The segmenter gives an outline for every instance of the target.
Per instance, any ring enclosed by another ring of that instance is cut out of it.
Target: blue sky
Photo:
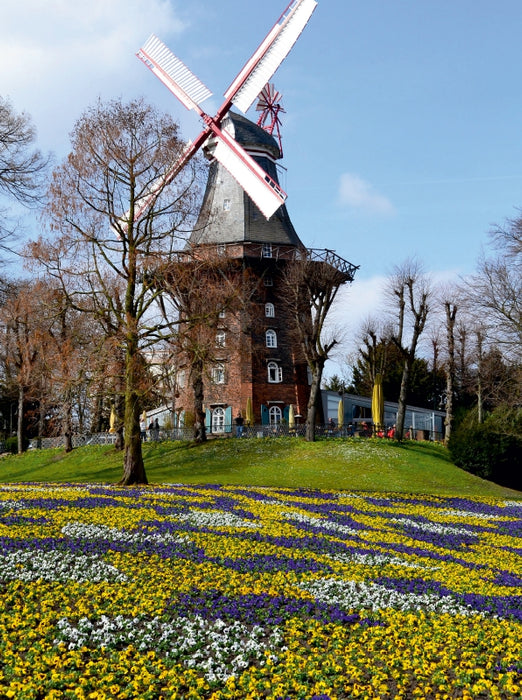
[[[491,226],[515,215],[522,201],[522,94],[520,90],[522,63],[522,2],[515,0],[320,0],[306,29],[273,80],[283,96],[284,187],[288,194],[288,211],[302,241],[310,247],[328,247],[360,267],[352,293],[342,301],[361,308],[375,304],[379,283],[394,265],[415,254],[436,277],[472,273]],[[0,94],[10,97],[15,108],[32,114],[42,150],[52,150],[59,161],[67,153],[68,135],[77,117],[98,98],[142,96],[179,119],[187,139],[198,133],[199,123],[133,55],[151,32],[157,33],[215,94],[203,105],[210,114],[220,104],[223,92],[286,7],[287,0],[88,0],[82,4],[63,0],[3,0],[0,39],[3,51],[0,67]]]

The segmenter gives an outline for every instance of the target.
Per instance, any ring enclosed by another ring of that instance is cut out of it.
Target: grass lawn
[[[147,474],[150,483],[174,483],[273,486],[319,489],[343,489],[450,495],[515,496],[516,492],[478,478],[456,467],[451,463],[447,451],[440,445],[427,442],[407,442],[402,444],[376,439],[326,439],[311,443],[293,438],[233,439],[214,439],[202,445],[180,442],[144,443],[143,450]],[[0,482],[40,481],[51,482],[89,482],[116,483],[122,474],[122,453],[116,453],[112,447],[89,447],[77,448],[67,455],[61,450],[34,450],[20,456],[5,456],[0,463]]]

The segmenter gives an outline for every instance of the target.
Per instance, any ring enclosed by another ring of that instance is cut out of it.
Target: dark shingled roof
[[[265,243],[303,247],[290,219],[285,205],[279,208],[268,221],[257,207],[230,174],[217,161],[213,161],[210,166],[209,175],[202,207],[195,227],[190,238],[191,244],[219,244],[244,242]],[[278,178],[275,160],[281,157],[279,147],[275,139],[266,131],[245,117],[234,112],[229,112],[223,123],[223,128],[230,132],[243,147],[277,183]]]

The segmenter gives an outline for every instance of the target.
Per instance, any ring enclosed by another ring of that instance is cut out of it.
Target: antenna
[[[232,137],[221,129],[221,123],[233,104],[242,111],[246,112],[288,54],[310,18],[317,4],[316,0],[292,0],[284,12],[258,48],[233,81],[225,93],[225,100],[214,117],[210,117],[199,105],[213,93],[153,34],[137,53],[138,57],[188,109],[195,110],[206,126],[193,142],[188,145],[169,171],[159,178],[135,208],[134,221],[138,220],[157,197],[163,188],[170,183],[211,135],[215,136],[216,144],[212,154],[230,173],[260,209],[267,219],[285,202],[287,195],[280,187]],[[123,229],[128,227],[129,211],[118,222]]]

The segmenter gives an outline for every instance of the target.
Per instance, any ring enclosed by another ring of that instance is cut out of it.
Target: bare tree
[[[139,421],[143,397],[144,355],[148,344],[156,342],[170,326],[160,316],[155,302],[161,292],[155,282],[155,274],[179,245],[180,232],[189,230],[199,198],[199,190],[195,186],[198,176],[198,161],[194,159],[169,187],[164,184],[156,190],[158,195],[153,204],[139,220],[135,221],[135,213],[153,188],[163,182],[162,177],[184,146],[179,136],[177,124],[167,115],[162,115],[141,100],[124,103],[118,99],[105,104],[100,102],[80,117],[72,133],[72,151],[62,165],[54,171],[45,218],[57,237],[52,241],[39,240],[32,250],[49,274],[59,279],[75,308],[99,316],[111,316],[114,331],[124,353],[124,463],[121,484],[147,483],[142,453]]]
[[[498,227],[492,231],[491,236],[497,255],[490,257],[485,256],[479,261],[477,273],[466,280],[467,294],[473,308],[476,319],[484,329],[487,339],[495,343],[505,355],[517,363],[522,362],[522,216],[507,221],[505,227]]]
[[[205,395],[205,384],[212,381],[212,369],[219,360],[222,350],[216,340],[219,331],[227,338],[227,356],[231,354],[233,342],[238,353],[241,343],[239,332],[240,324],[237,317],[253,290],[251,280],[239,260],[216,254],[213,247],[186,248],[175,262],[170,263],[163,273],[161,283],[173,306],[178,323],[172,338],[176,365],[187,372],[193,391],[194,437],[199,442],[206,440],[204,401]],[[167,317],[173,317],[171,312]]]
[[[416,260],[408,260],[400,266],[395,267],[394,272],[388,283],[386,292],[392,309],[396,315],[396,322],[392,336],[392,340],[401,353],[403,360],[403,370],[399,397],[395,436],[398,440],[402,440],[404,435],[404,427],[411,368],[414,361],[419,339],[424,330],[430,308],[431,288],[429,280],[423,272],[421,265]]]
[[[48,160],[38,149],[32,148],[36,138],[36,132],[29,116],[25,113],[16,113],[8,100],[0,97],[0,193],[13,200],[25,206],[30,206],[39,202],[43,183],[43,178],[47,170]],[[8,241],[14,233],[14,228],[9,226],[6,209],[0,209],[0,249],[9,250]]]
[[[445,379],[444,399],[445,413],[445,421],[444,444],[447,445],[450,439],[454,415],[454,406],[457,387],[457,352],[458,330],[457,319],[459,308],[457,300],[461,295],[457,287],[450,285],[440,286],[437,295],[437,305],[443,314],[443,323],[445,343],[443,343],[443,363]]]
[[[45,333],[37,308],[40,296],[38,286],[26,281],[8,284],[4,305],[0,310],[0,321],[4,335],[2,346],[3,362],[6,369],[7,385],[11,387],[17,402],[17,423],[18,453],[23,452],[25,434],[24,415],[27,401],[38,396],[38,381],[42,379],[39,370]]]
[[[375,382],[377,375],[385,376],[388,361],[389,349],[391,342],[391,327],[387,324],[369,316],[364,322],[361,328],[361,344],[358,352],[368,367],[370,380],[372,387]]]
[[[301,257],[289,263],[285,271],[283,286],[285,291],[284,298],[293,321],[293,330],[303,356],[308,364],[312,377],[307,411],[306,428],[306,439],[314,442],[318,402],[324,366],[338,340],[331,334],[325,334],[325,322],[340,287],[348,281],[352,281],[357,268],[330,251],[308,251],[301,252]]]

